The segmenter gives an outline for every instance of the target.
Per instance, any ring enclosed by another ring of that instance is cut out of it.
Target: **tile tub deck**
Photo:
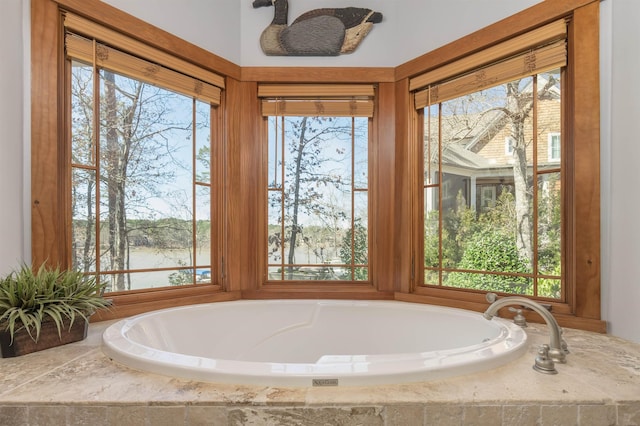
[[[83,341],[15,358],[0,358],[0,425],[123,425],[127,426],[146,425],[382,425],[416,426],[429,425],[580,425],[640,425],[640,345],[611,336],[565,328],[564,336],[571,351],[565,365],[556,365],[559,375],[543,375],[531,369],[539,344],[549,343],[545,325],[531,324],[527,330],[531,343],[527,354],[505,366],[479,373],[434,381],[405,384],[353,387],[297,388],[218,384],[184,380],[133,370],[115,363],[102,353],[100,343],[102,332],[111,322],[90,324],[88,338]]]

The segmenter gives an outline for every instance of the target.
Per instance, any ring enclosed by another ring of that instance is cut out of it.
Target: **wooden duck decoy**
[[[288,26],[288,0],[256,0],[252,3],[254,8],[274,6],[274,17],[271,23],[263,32],[260,39],[260,43],[263,51],[266,55],[277,56],[334,56],[353,52],[359,44],[369,32],[374,24],[382,21],[382,14],[366,8],[347,7],[343,8],[324,8],[312,10],[301,15]]]

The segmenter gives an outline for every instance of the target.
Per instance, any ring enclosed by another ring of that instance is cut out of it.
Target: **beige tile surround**
[[[181,425],[323,425],[403,426],[442,425],[567,426],[640,425],[640,345],[610,336],[568,329],[564,332],[571,351],[566,365],[557,365],[559,374],[554,376],[537,373],[531,367],[539,344],[549,342],[544,326],[535,324],[526,329],[532,343],[527,354],[506,366],[480,373],[429,382],[362,387],[308,388],[288,388],[202,383],[135,371],[115,363],[105,356],[100,349],[101,332],[112,322],[91,324],[88,338],[84,341],[16,358],[0,359],[0,425],[92,425],[144,426]]]

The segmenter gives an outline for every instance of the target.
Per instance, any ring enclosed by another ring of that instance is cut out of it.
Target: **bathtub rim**
[[[441,311],[482,318],[482,313],[463,309],[400,301],[324,299],[269,299],[214,302],[160,309],[122,319],[109,326],[102,334],[102,351],[115,362],[134,369],[194,381],[247,385],[308,387],[317,386],[316,381],[327,381],[329,386],[337,385],[342,386],[361,386],[429,381],[479,372],[502,366],[520,357],[527,350],[529,343],[526,332],[520,327],[502,318],[495,317],[490,321],[500,329],[498,336],[485,342],[452,349],[418,353],[393,353],[381,355],[338,355],[333,361],[310,363],[279,363],[214,359],[166,351],[146,346],[128,339],[125,334],[130,328],[146,318],[177,311],[200,309],[218,305],[240,304],[244,305],[261,304],[296,303],[352,305],[402,305],[431,310]],[[477,361],[478,353],[492,354]]]

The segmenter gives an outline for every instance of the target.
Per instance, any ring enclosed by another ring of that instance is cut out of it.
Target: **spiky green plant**
[[[10,333],[12,343],[16,332],[24,328],[31,338],[37,342],[40,336],[42,322],[49,318],[56,323],[59,337],[67,323],[69,330],[76,319],[81,318],[85,320],[98,309],[106,307],[111,304],[110,300],[103,298],[102,294],[106,284],[98,282],[95,277],[85,276],[82,272],[47,268],[43,265],[35,271],[27,265],[23,265],[20,269],[11,273],[4,278],[0,279],[0,328]]]

